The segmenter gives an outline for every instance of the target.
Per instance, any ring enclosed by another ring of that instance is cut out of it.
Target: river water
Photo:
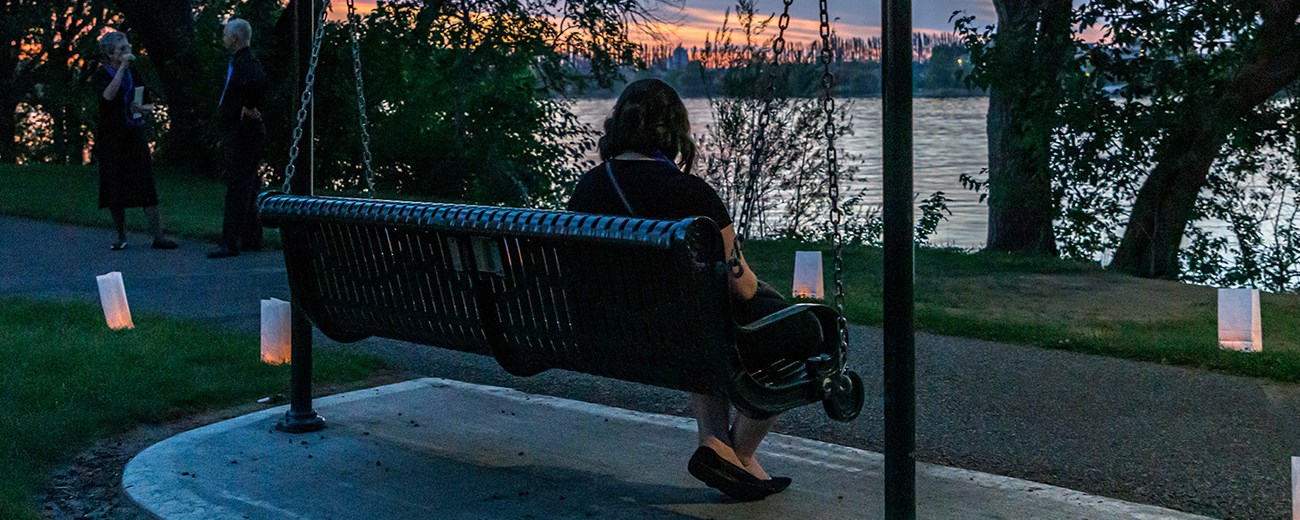
[[[941,190],[950,198],[949,207],[952,212],[931,238],[932,244],[977,249],[985,243],[987,228],[987,210],[974,193],[962,189],[958,180],[961,173],[977,174],[988,165],[985,120],[988,103],[985,97],[940,99],[919,97],[913,101],[914,127],[914,191],[922,198]],[[854,135],[841,139],[837,144],[848,152],[862,156],[859,178],[846,183],[843,193],[855,193],[862,187],[867,187],[865,204],[879,205],[881,201],[882,145],[881,132],[881,99],[864,98],[851,100]],[[574,110],[580,120],[598,129],[613,105],[613,99],[577,100]],[[686,99],[685,103],[692,117],[692,125],[698,133],[713,120],[707,99]]]

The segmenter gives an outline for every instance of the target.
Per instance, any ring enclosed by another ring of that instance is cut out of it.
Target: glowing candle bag
[[[1262,348],[1262,338],[1259,289],[1218,289],[1218,318],[1219,344],[1221,348],[1245,352],[1260,352]]]
[[[124,287],[123,277],[119,271],[96,276],[102,306],[108,327],[113,330],[130,329],[134,327]]]
[[[291,303],[272,298],[261,300],[261,358],[263,362],[271,364],[282,364],[291,362]]]
[[[1291,457],[1292,493],[1293,506],[1292,507],[1292,520],[1300,520],[1300,457]]]
[[[822,255],[820,251],[796,251],[793,290],[793,297],[820,299],[824,297],[824,288]]]

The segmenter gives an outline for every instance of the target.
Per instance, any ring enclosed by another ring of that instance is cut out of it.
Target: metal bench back
[[[510,372],[525,376],[553,367],[665,387],[717,395],[741,370],[735,342],[721,241],[716,225],[707,218],[664,221],[509,208],[274,195],[261,197],[261,218],[268,227],[280,227],[292,297],[326,335],[343,342],[378,336],[493,356]]]

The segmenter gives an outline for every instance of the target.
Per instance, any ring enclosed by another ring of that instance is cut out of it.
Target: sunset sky
[[[680,20],[679,24],[670,29],[670,38],[677,38],[685,47],[701,46],[706,36],[718,28],[726,9],[734,5],[733,0],[688,0],[684,10],[663,9],[660,15],[669,20]],[[995,19],[991,0],[913,0],[913,25],[919,31],[949,32],[952,27],[948,20],[954,10],[963,10],[977,16],[980,22],[992,23]],[[832,18],[839,18],[835,25],[837,33],[843,37],[867,37],[879,35],[881,0],[829,0],[828,4]],[[792,21],[787,38],[793,41],[808,42],[818,38],[817,13],[818,3],[814,0],[795,0],[792,9]],[[758,12],[778,12],[782,5],[781,0],[758,0]],[[368,9],[375,5],[373,1],[357,0],[358,9]],[[342,11],[341,5],[335,8],[336,15]]]

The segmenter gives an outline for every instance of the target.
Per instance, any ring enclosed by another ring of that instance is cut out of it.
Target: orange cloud
[[[641,34],[640,40],[649,40],[652,33],[657,33],[664,36],[669,44],[681,44],[685,47],[703,47],[705,41],[713,36],[715,31],[721,26],[726,14],[725,10],[685,6],[680,12],[662,13],[674,23],[661,23],[651,28],[653,31],[633,31]],[[786,39],[791,42],[806,43],[820,40],[818,20],[793,17],[786,33]],[[875,25],[864,25],[841,22],[835,22],[833,28],[841,38],[866,38],[880,36],[881,28]],[[329,18],[333,20],[343,20],[347,17],[345,3],[336,1]],[[355,2],[358,12],[363,14],[375,9],[376,2],[372,0],[359,0]],[[938,34],[944,31],[917,28],[917,33]],[[774,17],[768,29],[769,36],[776,31],[776,21]],[[730,25],[735,28],[737,22],[733,13]]]

